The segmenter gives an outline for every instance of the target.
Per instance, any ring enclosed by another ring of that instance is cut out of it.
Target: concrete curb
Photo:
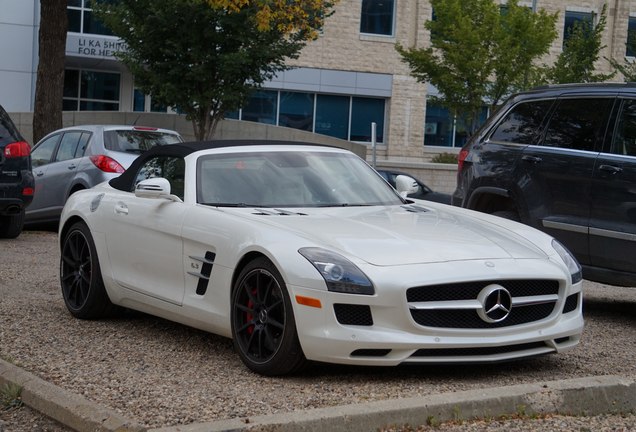
[[[20,368],[0,359],[0,386],[10,383],[20,385],[22,389],[21,397],[24,404],[77,431],[116,432],[137,432],[144,431],[143,426],[126,418],[115,411],[103,407],[80,396],[47,382]]]
[[[365,432],[385,426],[409,424],[413,426],[424,424],[433,419],[438,422],[456,419],[484,418],[515,414],[528,415],[550,413],[581,415],[593,415],[605,413],[636,412],[636,381],[618,376],[599,376],[541,383],[456,392],[420,397],[381,401],[260,416],[153,429],[147,432],[179,432],[300,431]],[[12,383],[22,386],[22,399],[25,404],[75,430],[82,432],[87,431],[120,432],[129,431],[140,432],[145,430],[140,424],[124,417],[113,410],[107,409],[47,382],[7,362],[0,360],[0,385]]]

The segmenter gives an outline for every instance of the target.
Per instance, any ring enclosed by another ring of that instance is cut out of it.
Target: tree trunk
[[[64,78],[65,52],[68,22],[67,13],[67,0],[40,0],[41,12],[40,16],[39,43],[39,54],[33,122],[33,144],[37,142],[48,133],[62,127],[62,113]]]

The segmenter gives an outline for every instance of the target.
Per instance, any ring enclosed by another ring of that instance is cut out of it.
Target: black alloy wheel
[[[299,343],[290,300],[282,278],[271,262],[263,257],[251,262],[241,273],[232,296],[232,333],[235,346],[244,363],[253,371],[266,375],[282,375],[297,371],[306,362]]]
[[[85,319],[93,319],[108,315],[112,311],[113,306],[108,297],[105,290],[94,244],[90,231],[84,223],[79,222],[73,225],[64,236],[62,244],[60,266],[60,278],[63,297],[68,310],[75,317]]]

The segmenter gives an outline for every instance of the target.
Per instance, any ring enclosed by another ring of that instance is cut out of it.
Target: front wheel
[[[300,370],[306,362],[298,337],[290,298],[283,279],[273,264],[267,258],[259,258],[249,263],[241,272],[233,289],[231,311],[232,335],[235,347],[246,367],[258,373],[270,376],[289,374]]]
[[[86,319],[95,319],[110,315],[113,311],[114,307],[107,295],[102,278],[96,250],[92,236],[88,227],[84,222],[77,222],[63,236],[60,265],[60,278],[63,297],[67,308],[71,314],[77,318]]]

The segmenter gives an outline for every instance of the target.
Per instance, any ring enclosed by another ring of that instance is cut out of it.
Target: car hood
[[[546,253],[525,238],[495,224],[497,218],[492,216],[493,222],[487,222],[456,211],[405,205],[405,206],[278,210],[270,209],[251,209],[249,215],[268,225],[274,225],[287,232],[291,231],[323,247],[340,251],[374,265],[383,266],[481,259],[546,259]],[[243,212],[239,208],[231,211]]]

